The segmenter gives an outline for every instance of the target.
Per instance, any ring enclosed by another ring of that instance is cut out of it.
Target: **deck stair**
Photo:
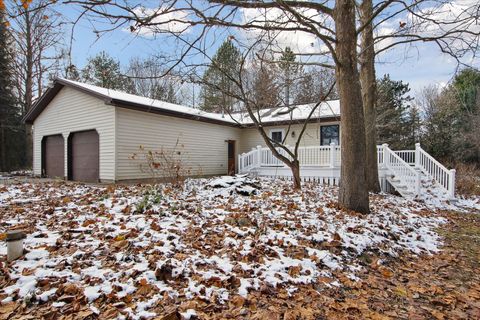
[[[390,186],[404,197],[409,198],[419,197],[426,192],[443,193],[449,199],[455,199],[455,170],[447,168],[422,149],[418,142],[413,150],[391,150],[386,143],[377,148],[379,174],[382,190],[388,191]],[[304,181],[316,181],[336,185],[340,182],[341,150],[340,146],[332,144],[328,146],[315,146],[299,147],[298,152],[301,176]],[[291,179],[291,171],[287,166],[273,155],[270,149],[260,146],[238,156],[239,173],[249,173],[258,176],[264,176]],[[283,155],[289,157],[283,149],[276,149]]]

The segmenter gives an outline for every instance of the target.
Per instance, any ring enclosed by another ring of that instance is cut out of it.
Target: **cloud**
[[[305,29],[306,27],[296,22],[294,16],[284,10],[276,8],[263,9],[251,8],[246,8],[241,10],[242,14],[241,23],[254,26],[261,28],[268,28],[272,29],[281,28],[287,28],[293,30],[275,31],[267,31],[259,29],[250,29],[243,32],[247,39],[256,39],[261,35],[274,46],[281,50],[290,47],[294,52],[309,53],[316,53],[327,50],[325,44],[315,35],[309,32],[294,29]],[[332,23],[329,18],[321,14],[317,10],[309,9],[297,9],[296,12],[303,16],[316,22],[324,23],[327,25]],[[328,32],[322,31],[323,35]]]
[[[463,54],[470,49],[470,44],[478,43],[480,30],[480,25],[475,17],[478,17],[478,0],[454,0],[449,2],[439,3],[434,5],[417,8],[412,12],[394,19],[388,20],[377,27],[376,36],[393,36],[390,38],[384,38],[376,43],[376,50],[385,48],[395,42],[409,39],[413,40],[417,37],[428,38],[432,38],[443,37],[442,42],[442,46],[455,53]]]

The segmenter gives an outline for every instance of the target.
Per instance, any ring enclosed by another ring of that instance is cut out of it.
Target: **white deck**
[[[449,170],[422,149],[419,143],[414,150],[403,150],[393,151],[385,144],[377,147],[379,177],[382,190],[387,191],[392,187],[405,197],[414,197],[420,195],[423,191],[422,185],[428,182],[434,182],[433,186],[448,194],[449,198],[454,199],[455,181],[455,169]],[[300,147],[298,151],[300,166],[300,174],[303,181],[315,181],[336,186],[340,183],[341,147],[333,144],[329,146],[318,146]],[[276,178],[291,179],[292,175],[290,168],[272,154],[271,150],[265,147],[260,146],[238,156],[239,172]],[[285,150],[277,149],[281,154],[287,156]]]

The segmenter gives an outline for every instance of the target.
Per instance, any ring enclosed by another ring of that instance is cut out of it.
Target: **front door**
[[[228,145],[228,162],[227,166],[228,170],[227,174],[230,175],[234,175],[235,173],[235,141],[233,140],[229,140],[227,141]]]

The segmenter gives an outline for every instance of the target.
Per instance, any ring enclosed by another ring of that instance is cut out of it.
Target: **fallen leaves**
[[[286,183],[263,181],[264,189],[245,197],[237,193],[225,195],[221,188],[205,188],[205,180],[191,181],[184,192],[168,186],[155,188],[158,197],[145,197],[144,192],[151,194],[152,187],[122,187],[110,185],[105,188],[71,184],[11,186],[0,192],[17,192],[15,201],[6,200],[0,210],[5,222],[0,223],[0,233],[9,228],[24,228],[29,234],[26,243],[32,257],[17,263],[5,264],[0,260],[0,320],[3,314],[50,319],[133,318],[179,319],[191,309],[192,318],[209,319],[241,318],[256,319],[313,319],[468,318],[475,318],[480,310],[478,278],[473,267],[465,265],[464,257],[448,251],[433,255],[439,240],[433,230],[441,221],[421,205],[393,197],[375,196],[373,203],[375,214],[364,216],[343,210],[334,200],[336,189],[311,187],[299,193],[290,189]],[[31,293],[20,296],[17,281],[26,281],[35,278]],[[456,266],[466,271],[462,282],[452,276]],[[139,213],[137,204],[145,199],[148,209]]]

